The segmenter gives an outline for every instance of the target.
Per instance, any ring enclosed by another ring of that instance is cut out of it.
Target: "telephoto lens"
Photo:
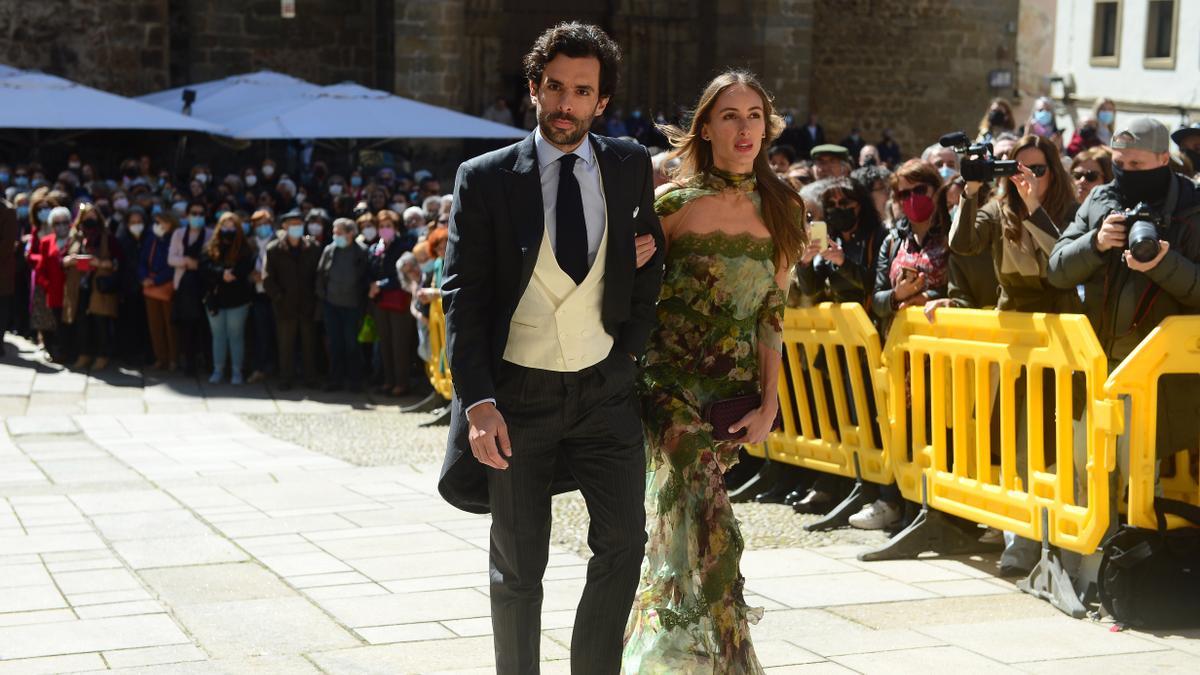
[[[1146,263],[1154,259],[1159,254],[1159,239],[1156,225],[1150,220],[1136,220],[1129,230],[1128,248],[1133,258],[1139,262]]]

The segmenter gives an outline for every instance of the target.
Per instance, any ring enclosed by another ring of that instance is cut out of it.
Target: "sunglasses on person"
[[[908,199],[912,195],[928,196],[930,187],[924,184],[920,184],[909,189],[905,189],[896,191],[896,197],[901,201]]]
[[[1083,180],[1087,182],[1097,182],[1100,178],[1099,172],[1092,170],[1088,170],[1080,171],[1076,170],[1071,173],[1073,180],[1078,181]]]
[[[1047,164],[1031,164],[1029,165],[1024,165],[1037,177],[1043,177],[1047,173],[1049,168]]]

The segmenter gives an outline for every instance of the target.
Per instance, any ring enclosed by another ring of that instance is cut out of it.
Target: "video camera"
[[[1127,247],[1132,257],[1139,262],[1146,263],[1154,259],[1158,254],[1160,250],[1158,229],[1162,221],[1145,202],[1140,202],[1133,207],[1121,212],[1129,224],[1127,243]]]
[[[1018,171],[1018,163],[1014,160],[998,160],[994,158],[993,145],[989,143],[971,144],[967,136],[962,131],[943,135],[939,140],[941,146],[952,148],[961,155],[959,170],[961,176],[965,181],[988,182],[995,178],[1015,175]]]

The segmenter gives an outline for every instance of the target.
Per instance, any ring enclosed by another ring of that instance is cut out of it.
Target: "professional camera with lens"
[[[1015,175],[1018,171],[1018,163],[1014,160],[995,160],[992,143],[972,144],[963,132],[954,132],[943,136],[938,140],[942,146],[952,148],[961,155],[959,170],[961,177],[966,181],[989,182],[995,178]]]
[[[1127,247],[1132,257],[1139,262],[1146,263],[1154,259],[1159,254],[1159,228],[1161,220],[1146,203],[1140,202],[1133,207],[1122,212],[1128,227]]]

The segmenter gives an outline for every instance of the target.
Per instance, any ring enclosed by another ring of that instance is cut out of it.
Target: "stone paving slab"
[[[0,425],[0,673],[119,671],[131,673],[488,673],[493,667],[487,567],[488,519],[453,510],[436,496],[437,464],[359,466],[262,434],[228,411],[293,405],[332,412],[369,407],[370,400],[275,401],[266,388],[253,388],[246,407],[233,389],[185,381],[150,381],[149,386],[112,386],[135,376],[88,377],[70,373],[36,373],[0,361],[0,411],[17,410]],[[937,672],[1194,672],[1200,653],[1200,631],[1181,634],[1111,633],[1108,624],[1072,620],[995,576],[995,556],[861,563],[854,558],[864,545],[840,544],[811,548],[751,550],[743,557],[747,600],[768,610],[751,632],[767,673]],[[575,608],[586,574],[585,558],[555,547],[546,573],[542,647],[543,673],[569,673],[569,647]],[[64,405],[56,414],[27,413],[54,402]]]

